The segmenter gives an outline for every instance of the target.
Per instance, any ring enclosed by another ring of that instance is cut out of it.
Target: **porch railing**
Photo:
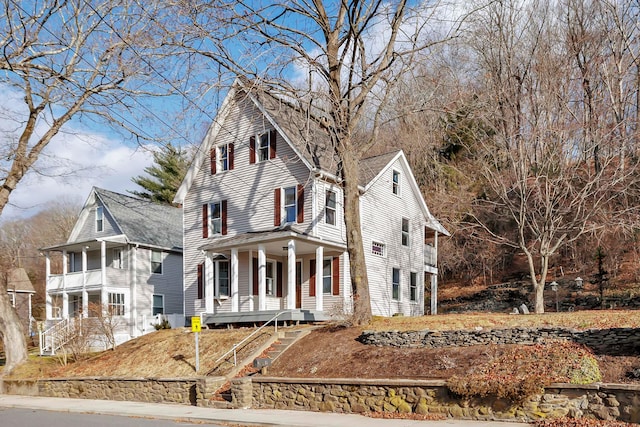
[[[62,320],[46,330],[39,332],[39,345],[40,355],[48,354],[52,355],[72,338],[72,332],[73,326],[72,322],[76,320],[68,318]]]
[[[268,325],[272,322],[274,322],[275,328],[275,334],[277,334],[277,320],[280,315],[291,312],[287,310],[278,313],[248,336],[238,343],[234,344],[231,350],[228,351],[215,361],[216,364],[225,359],[229,354],[233,353],[234,366],[237,366],[237,350],[240,346],[246,342]]]

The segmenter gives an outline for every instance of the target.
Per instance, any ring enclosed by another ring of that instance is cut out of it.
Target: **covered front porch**
[[[204,262],[198,266],[198,297],[195,301],[194,312],[201,316],[202,323],[211,327],[225,324],[264,323],[279,313],[278,321],[303,322],[323,321],[340,312],[350,311],[351,304],[349,287],[343,286],[348,275],[348,264],[345,245],[322,240],[293,229],[289,229],[252,233],[216,240],[200,248],[204,255]]]

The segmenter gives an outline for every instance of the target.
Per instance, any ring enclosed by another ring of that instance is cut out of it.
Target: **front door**
[[[296,261],[296,308],[301,308],[302,304],[302,261]]]

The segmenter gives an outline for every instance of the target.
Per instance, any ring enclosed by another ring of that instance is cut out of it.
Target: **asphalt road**
[[[159,427],[200,426],[223,427],[219,424],[213,424],[200,421],[194,424],[186,421],[123,416],[104,415],[94,414],[83,414],[67,412],[63,412],[47,411],[35,409],[13,408],[0,408],[0,426],[5,427],[82,427],[86,426],[95,427]]]

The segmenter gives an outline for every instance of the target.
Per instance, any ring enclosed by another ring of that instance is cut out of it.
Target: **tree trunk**
[[[359,192],[358,185],[358,168],[357,157],[348,147],[340,153],[342,164],[343,179],[342,186],[344,194],[344,214],[347,233],[347,251],[349,255],[351,280],[353,299],[353,316],[352,320],[355,325],[366,325],[370,323],[372,315],[362,237],[362,231],[360,217]],[[346,145],[343,140],[342,148]]]
[[[28,356],[25,335],[22,325],[8,295],[6,283],[0,283],[0,331],[2,331],[3,346],[6,360],[3,374],[7,374],[17,366],[26,361]]]

